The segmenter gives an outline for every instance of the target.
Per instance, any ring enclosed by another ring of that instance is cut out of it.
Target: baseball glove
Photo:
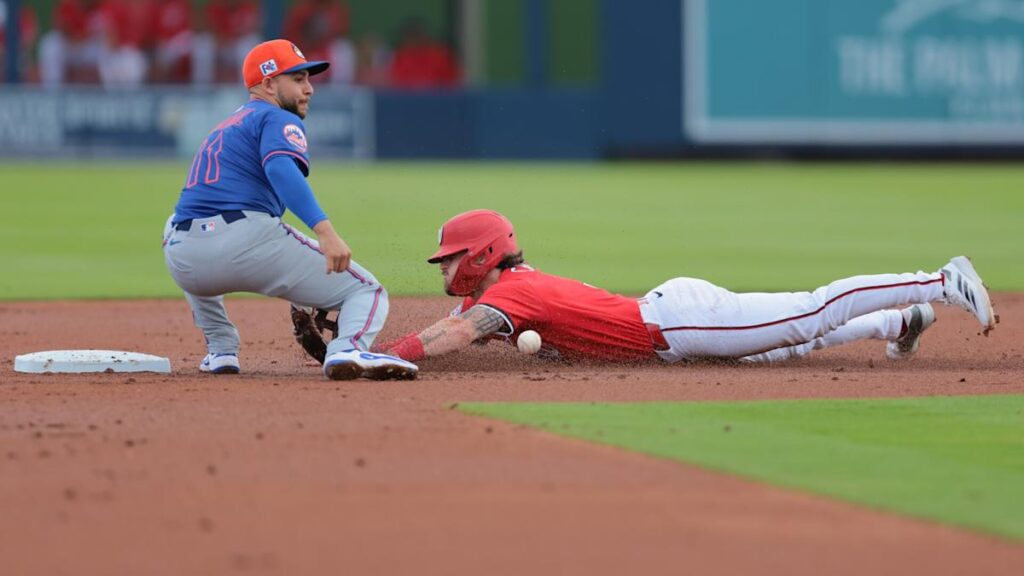
[[[338,333],[337,316],[332,320],[328,318],[329,311],[320,309],[300,307],[291,305],[291,317],[293,324],[293,333],[298,344],[312,357],[322,364],[325,360],[327,347],[324,332],[330,332],[332,339],[337,337]]]

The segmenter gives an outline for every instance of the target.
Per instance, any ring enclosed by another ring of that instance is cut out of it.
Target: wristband
[[[372,344],[370,348],[370,352],[377,353],[388,353],[388,351],[396,346],[406,339],[417,336],[418,332],[411,332],[407,334],[391,340],[383,341],[377,341]]]
[[[390,354],[412,362],[418,361],[425,358],[425,351],[422,342],[417,335],[412,335],[398,342],[387,351]]]

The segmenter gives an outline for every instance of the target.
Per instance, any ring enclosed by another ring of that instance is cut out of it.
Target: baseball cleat
[[[365,378],[373,380],[411,380],[416,378],[419,369],[415,364],[394,356],[367,352],[353,349],[335,353],[328,355],[324,364],[324,373],[330,380],[352,380],[360,378]]]
[[[886,349],[887,357],[894,360],[905,360],[911,358],[919,348],[921,336],[936,320],[934,310],[930,304],[925,303],[911,306],[901,311],[906,329],[903,335],[895,341],[888,342]]]
[[[944,277],[944,295],[946,304],[960,307],[974,315],[982,325],[985,334],[995,328],[996,319],[989,295],[980,277],[975,270],[970,260],[965,256],[959,256],[952,259],[941,271]]]
[[[216,374],[238,374],[240,371],[240,366],[237,354],[220,354],[208,353],[199,366],[200,371]]]

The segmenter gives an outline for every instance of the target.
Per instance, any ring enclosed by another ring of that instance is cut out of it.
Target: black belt
[[[219,214],[228,225],[238,220],[246,218],[246,216],[244,212],[240,210],[229,210]],[[175,229],[179,231],[190,231],[194,219],[189,219],[174,223]],[[215,218],[216,215],[210,216]]]

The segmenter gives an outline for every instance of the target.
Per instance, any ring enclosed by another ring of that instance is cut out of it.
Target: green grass
[[[1024,540],[1024,395],[1005,396],[943,397],[873,400],[817,400],[710,403],[564,404],[460,404],[460,410],[537,427],[556,434],[598,442],[863,504]]]
[[[322,204],[360,262],[374,272],[393,294],[440,294],[439,274],[423,260],[435,249],[437,227],[449,216],[469,208],[488,207],[503,211],[515,222],[529,261],[540,268],[621,292],[638,294],[673,276],[701,277],[735,290],[809,289],[839,277],[863,273],[938,269],[952,255],[970,253],[991,289],[1024,290],[1024,242],[1024,194],[1019,193],[1024,167],[1009,165],[827,165],[731,163],[671,164],[340,164],[317,161],[310,180]],[[0,165],[4,175],[0,216],[0,299],[22,299],[180,296],[163,265],[160,245],[162,224],[176,201],[187,167],[185,162],[156,164],[9,163]]]

